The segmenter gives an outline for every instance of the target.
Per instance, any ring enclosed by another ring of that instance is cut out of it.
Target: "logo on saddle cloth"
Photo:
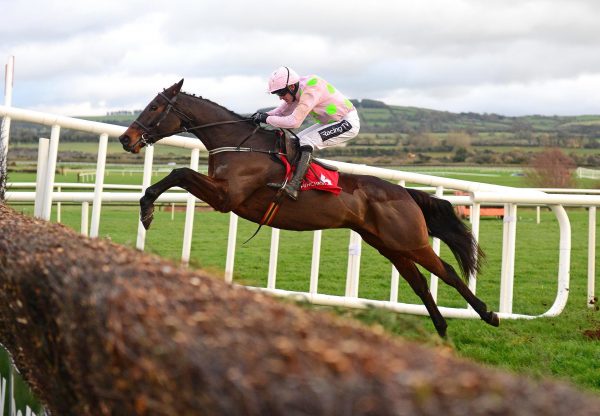
[[[326,177],[325,175],[321,174],[320,177],[321,182],[326,185],[332,185],[332,184],[331,180]]]
[[[313,189],[321,190],[331,192],[337,195],[341,192],[341,188],[337,186],[340,172],[328,170],[321,166],[313,162],[310,166],[301,184],[301,191]]]

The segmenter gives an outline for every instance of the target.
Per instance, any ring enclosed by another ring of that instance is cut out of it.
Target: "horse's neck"
[[[193,119],[194,125],[188,127],[197,127],[217,123],[221,123],[231,121],[239,121],[241,122],[222,124],[193,130],[192,133],[200,139],[208,150],[210,150],[221,147],[229,147],[238,146],[246,137],[252,133],[253,128],[249,123],[243,122],[241,118],[228,110],[214,103],[198,97],[185,96],[186,100],[183,104],[189,109],[190,115]]]

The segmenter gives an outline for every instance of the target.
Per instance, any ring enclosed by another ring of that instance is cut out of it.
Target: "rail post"
[[[475,241],[479,242],[480,218],[480,209],[481,205],[477,202],[473,202],[471,206],[471,216],[470,214],[471,231]],[[476,292],[476,273],[474,272],[469,275],[468,280],[469,289],[475,294]]]
[[[276,228],[272,228],[269,260],[269,264],[267,282],[267,288],[271,289],[275,289],[276,285],[277,264],[278,260],[278,256],[280,233],[280,229]]]
[[[34,216],[41,219],[43,209],[46,179],[49,147],[49,139],[45,138],[40,138],[38,148],[38,156],[36,176],[35,203],[34,201]]]
[[[500,313],[512,313],[513,299],[514,276],[515,254],[516,236],[517,206],[513,203],[507,203],[505,206],[505,212],[503,228],[503,243],[501,273],[500,302]]]
[[[61,125],[54,124],[51,129],[50,141],[48,153],[48,157],[46,169],[46,174],[44,196],[44,200],[42,206],[41,218],[47,221],[50,220],[52,204],[54,184],[55,180],[55,173],[57,161],[57,157]]]
[[[14,56],[11,56],[5,67],[5,82],[4,105],[9,108],[12,104],[12,95],[14,72]],[[4,153],[4,158],[6,161],[6,156],[8,152],[9,138],[10,133],[11,117],[7,115],[2,120],[0,131],[0,148]]]
[[[392,264],[391,282],[390,293],[390,302],[394,303],[398,302],[399,280],[400,275],[396,267]],[[399,180],[398,183],[401,187],[406,187],[406,180]]]
[[[435,302],[437,302],[438,288],[438,284],[439,282],[438,278],[435,274],[431,273],[430,278],[430,292]],[[436,255],[440,256],[441,243],[440,239],[435,236],[432,240],[432,248]],[[444,190],[443,186],[436,186],[435,197],[442,198],[443,196],[443,190]]]
[[[350,297],[358,297],[358,291],[360,270],[361,248],[362,239],[359,234],[354,231],[350,231],[350,240],[348,250],[348,264],[346,282],[345,296]]]
[[[588,307],[593,308],[597,306],[597,300],[595,294],[595,256],[596,234],[596,206],[589,206],[589,214],[588,248]]]
[[[92,213],[91,226],[89,236],[95,238],[99,236],[100,213],[101,213],[102,195],[104,184],[108,139],[108,134],[104,133],[100,135],[99,141],[97,163],[95,183],[94,194],[94,199],[92,209]]]
[[[238,219],[239,218],[233,211],[230,215],[230,219],[228,239],[227,248],[226,263],[225,268],[225,282],[232,283],[233,279],[233,275],[235,254],[235,250],[237,233]]]

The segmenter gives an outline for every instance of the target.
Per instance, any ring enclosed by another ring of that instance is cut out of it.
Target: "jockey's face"
[[[284,94],[286,95],[280,96],[279,97],[280,99],[285,101],[285,102],[289,104],[290,103],[293,101],[293,98],[291,94],[289,93]]]

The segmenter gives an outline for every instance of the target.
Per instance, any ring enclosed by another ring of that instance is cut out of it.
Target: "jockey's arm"
[[[315,106],[318,101],[318,97],[315,95],[316,91],[311,91],[309,92],[305,92],[300,98],[297,106],[293,112],[289,115],[285,116],[270,115],[265,122],[275,127],[282,128],[299,128],[309,113]]]
[[[279,106],[270,111],[266,112],[269,116],[281,116],[290,114],[289,106],[286,102],[282,102]]]

